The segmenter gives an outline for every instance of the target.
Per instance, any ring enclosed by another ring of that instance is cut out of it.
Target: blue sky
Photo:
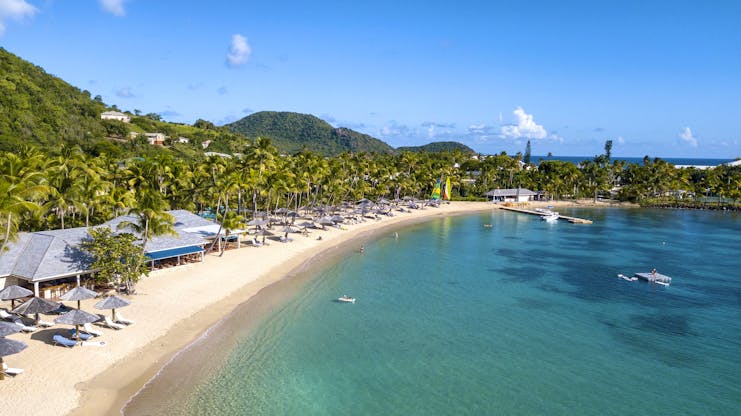
[[[530,139],[533,154],[592,156],[601,153],[606,140],[612,139],[614,156],[704,157],[733,158],[741,155],[741,0],[692,1],[411,1],[266,1],[0,0],[0,46],[124,110],[160,113],[168,121],[191,123],[200,117],[222,125],[261,110],[290,111],[314,114],[337,126],[350,127],[383,140],[395,147],[445,140],[461,141],[482,153],[521,152]]]

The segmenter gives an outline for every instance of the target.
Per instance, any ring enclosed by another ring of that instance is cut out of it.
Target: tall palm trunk
[[[7,218],[7,222],[5,234],[3,242],[2,247],[0,250],[0,254],[4,253],[5,250],[8,242],[10,238],[11,229],[12,213],[9,212]]]

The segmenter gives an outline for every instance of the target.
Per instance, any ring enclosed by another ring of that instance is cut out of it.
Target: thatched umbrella
[[[96,297],[98,293],[82,286],[77,286],[64,294],[59,298],[66,301],[77,301],[78,310],[80,308],[80,300],[90,299]]]
[[[11,300],[11,309],[15,308],[14,301],[17,299],[22,298],[33,295],[34,292],[20,286],[15,285],[11,285],[3,289],[0,293],[0,300]]]
[[[34,297],[20,305],[12,311],[13,313],[26,315],[34,313],[36,322],[39,323],[39,313],[48,313],[56,310],[60,307],[59,303],[51,301],[38,297]]]
[[[268,224],[269,222],[268,220],[260,219],[254,219],[246,223],[249,226],[263,226]]]
[[[116,323],[115,309],[123,307],[130,305],[130,301],[127,300],[114,295],[112,295],[96,303],[94,306],[97,309],[112,309],[112,321]]]
[[[2,337],[16,333],[21,331],[21,327],[15,323],[0,321],[0,337]]]
[[[3,360],[3,356],[11,355],[20,352],[28,346],[24,342],[2,338],[0,338],[0,380],[4,380],[5,372],[2,368]]]
[[[259,230],[259,232],[262,236],[262,242],[264,245],[266,238],[266,236],[273,236],[274,234],[268,230],[266,229],[263,229]]]
[[[101,319],[100,316],[83,311],[79,309],[74,309],[66,313],[65,313],[54,320],[55,323],[71,325],[74,325],[76,331],[75,338],[79,339],[79,325],[95,322]]]

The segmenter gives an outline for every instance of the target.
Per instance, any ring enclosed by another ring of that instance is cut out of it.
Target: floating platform
[[[500,208],[505,210],[527,214],[541,216],[545,215],[543,211],[539,211],[520,208],[511,207],[505,206],[500,206]],[[559,214],[559,220],[567,221],[571,223],[582,224],[591,224],[594,223],[590,220],[576,217],[572,217]]]
[[[638,279],[643,280],[648,282],[662,284],[667,286],[671,283],[672,279],[671,277],[658,273],[646,272],[648,273],[635,273],[635,275]]]

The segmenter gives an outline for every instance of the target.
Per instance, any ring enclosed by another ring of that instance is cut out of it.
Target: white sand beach
[[[240,249],[225,251],[221,258],[216,254],[207,255],[204,262],[156,271],[138,283],[137,294],[125,297],[131,301],[131,305],[118,311],[137,323],[120,330],[96,327],[105,333],[95,341],[105,341],[105,346],[79,346],[68,348],[53,345],[48,342],[54,332],[68,328],[60,325],[28,334],[12,334],[8,338],[27,342],[28,348],[17,354],[5,357],[8,366],[26,369],[24,373],[0,382],[0,408],[4,414],[43,415],[87,415],[116,414],[128,398],[141,388],[177,352],[192,342],[237,306],[251,298],[263,288],[281,279],[322,252],[346,243],[362,244],[353,240],[372,230],[395,226],[428,218],[496,209],[496,205],[483,202],[453,202],[436,208],[427,208],[354,225],[344,225],[344,229],[316,230],[307,237],[295,235],[292,243],[272,241],[265,247],[244,246]],[[109,313],[92,308],[99,299],[82,301],[82,310]]]

